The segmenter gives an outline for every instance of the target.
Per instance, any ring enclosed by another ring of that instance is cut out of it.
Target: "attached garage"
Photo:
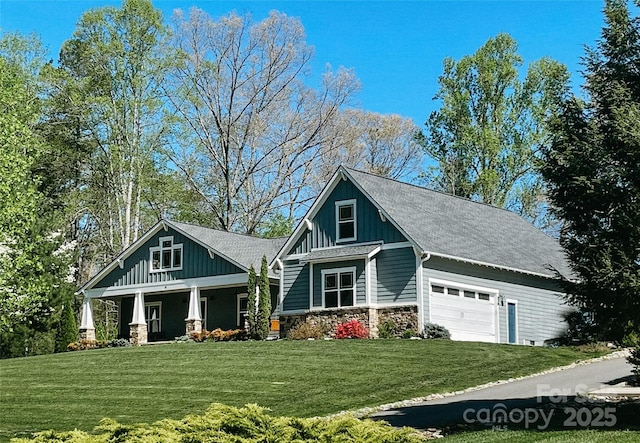
[[[453,283],[431,280],[430,285],[430,322],[446,327],[450,331],[452,340],[488,342],[498,342],[497,303],[497,291],[473,287]]]

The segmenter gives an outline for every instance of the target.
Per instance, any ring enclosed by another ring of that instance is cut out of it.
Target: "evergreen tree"
[[[78,328],[73,307],[70,301],[69,303],[65,304],[63,308],[62,314],[57,331],[55,345],[55,352],[65,352],[69,343],[76,342],[78,338]]]
[[[257,303],[257,293],[256,288],[257,282],[257,278],[255,270],[252,263],[250,267],[248,274],[248,279],[247,290],[248,294],[247,309],[247,313],[248,333],[250,337],[254,337],[256,334],[256,329],[257,321],[256,323]]]
[[[552,122],[553,138],[549,147],[544,150],[544,163],[542,173],[548,184],[549,194],[557,214],[564,222],[560,239],[576,276],[576,282],[565,282],[569,301],[593,313],[597,322],[610,339],[621,339],[630,328],[640,328],[640,25],[640,17],[630,17],[626,2],[622,0],[607,0],[604,11],[606,23],[596,47],[587,50],[587,55],[583,60],[588,102],[584,103],[576,97],[566,97],[561,114]]]
[[[269,333],[270,329],[271,302],[270,285],[268,273],[268,268],[266,256],[263,256],[262,261],[259,283],[258,303],[256,320],[256,338],[262,340],[266,339]]]

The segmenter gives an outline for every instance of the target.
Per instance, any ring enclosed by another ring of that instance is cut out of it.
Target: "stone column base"
[[[134,324],[129,324],[130,328],[130,342],[134,345],[140,345],[148,343],[147,324]]]
[[[95,329],[88,328],[86,329],[80,329],[79,332],[79,338],[82,342],[82,340],[90,341],[94,341],[96,340]]]
[[[200,320],[188,319],[185,320],[186,328],[186,334],[188,335],[192,333],[193,332],[202,332],[202,321]]]

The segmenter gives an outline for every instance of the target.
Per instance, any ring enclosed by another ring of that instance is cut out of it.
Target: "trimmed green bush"
[[[103,419],[92,435],[81,431],[62,432],[48,431],[37,433],[33,439],[14,439],[13,443],[52,443],[56,442],[77,443],[117,442],[126,443],[141,443],[152,442],[157,443],[190,442],[250,443],[267,442],[275,443],[333,441],[372,443],[417,443],[427,440],[410,428],[396,429],[384,422],[356,418],[348,415],[330,418],[310,418],[274,417],[267,414],[267,409],[252,404],[239,408],[213,403],[203,415],[190,415],[181,420],[164,420],[151,424],[124,425],[110,419]]]
[[[427,323],[424,328],[423,335],[424,339],[450,339],[451,337],[450,332],[443,326],[436,324],[431,323]]]

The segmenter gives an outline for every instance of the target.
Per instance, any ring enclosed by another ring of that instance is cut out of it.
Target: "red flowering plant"
[[[358,320],[353,319],[347,322],[341,324],[336,328],[335,337],[337,339],[359,339],[368,338],[369,334],[367,328],[361,324]]]

